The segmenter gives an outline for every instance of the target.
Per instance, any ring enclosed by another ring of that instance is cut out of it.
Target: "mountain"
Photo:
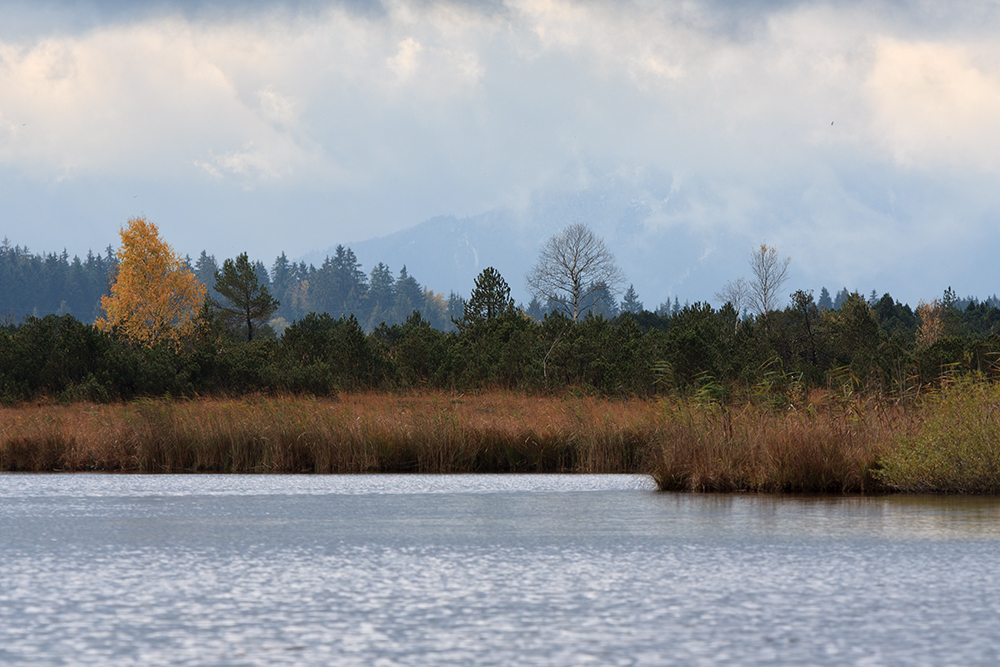
[[[385,262],[396,275],[405,263],[409,273],[428,288],[447,294],[452,290],[467,297],[479,272],[491,265],[506,279],[517,302],[527,303],[531,297],[525,286],[524,276],[532,267],[544,242],[569,224],[585,223],[604,239],[628,278],[622,292],[632,283],[648,310],[677,295],[683,301],[711,300],[725,282],[746,273],[746,255],[753,244],[719,226],[689,224],[693,208],[690,198],[671,189],[669,182],[639,188],[611,180],[569,192],[553,193],[535,197],[525,206],[500,208],[470,217],[438,216],[390,235],[349,244],[366,272],[379,262]],[[306,255],[301,260],[318,265],[335,250],[333,245],[327,250]]]

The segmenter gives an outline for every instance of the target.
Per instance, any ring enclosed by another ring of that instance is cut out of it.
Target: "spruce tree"
[[[644,309],[643,304],[638,298],[633,285],[630,285],[623,298],[620,311],[635,314],[641,313]]]

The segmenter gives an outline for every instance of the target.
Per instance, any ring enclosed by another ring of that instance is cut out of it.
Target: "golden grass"
[[[558,472],[651,474],[662,490],[839,493],[901,491],[1000,493],[1000,387],[966,382],[907,408],[875,399],[837,400],[823,391],[784,408],[750,402],[734,407],[696,399],[610,399],[587,396],[537,396],[500,392],[466,395],[432,392],[415,394],[357,393],[330,399],[255,396],[236,399],[147,400],[115,405],[27,405],[0,409],[0,471],[263,472],[363,473]]]
[[[147,400],[115,405],[25,406],[0,409],[0,471],[86,470],[152,472],[308,472],[331,473],[396,472],[452,473],[457,472],[644,472],[651,469],[656,441],[657,404],[639,400],[617,401],[588,397],[579,398],[537,397],[499,392],[470,396],[434,393],[405,396],[373,393],[351,394],[333,400],[298,397],[252,397],[228,400]]]
[[[879,472],[881,458],[899,434],[910,432],[917,424],[914,413],[876,401],[830,402],[825,394],[817,391],[806,405],[779,410],[749,404],[736,408],[708,405],[696,406],[677,401],[664,411],[664,434],[653,474],[661,490],[826,493],[876,492],[885,490]]]

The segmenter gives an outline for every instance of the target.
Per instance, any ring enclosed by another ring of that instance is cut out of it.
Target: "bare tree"
[[[750,286],[744,278],[740,277],[735,280],[727,282],[721,290],[716,293],[716,297],[722,302],[722,306],[730,302],[739,317],[747,303],[750,297]]]
[[[734,331],[738,329],[741,315],[750,297],[750,285],[742,276],[735,280],[727,282],[720,292],[716,292],[716,297],[721,301],[723,306],[727,303],[731,304],[735,312],[735,319],[733,325]]]
[[[586,309],[596,293],[606,289],[612,293],[617,293],[624,280],[624,275],[615,263],[614,257],[603,241],[584,225],[575,223],[548,240],[542,250],[534,268],[526,276],[527,285],[534,296],[557,306],[576,322]]]
[[[749,263],[754,278],[749,284],[749,305],[760,315],[776,309],[779,303],[778,293],[781,287],[787,280],[787,270],[792,258],[780,258],[775,248],[762,243],[759,248],[751,252]]]

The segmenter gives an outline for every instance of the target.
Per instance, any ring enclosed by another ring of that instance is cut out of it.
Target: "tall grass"
[[[843,493],[880,491],[883,487],[877,475],[880,455],[893,434],[908,427],[905,413],[876,402],[828,403],[826,395],[816,393],[815,400],[797,408],[776,409],[772,406],[749,403],[739,407],[676,402],[664,411],[664,435],[653,475],[662,490],[782,492],[828,492]]]
[[[419,395],[358,394],[330,400],[295,397],[255,397],[232,400],[149,400],[110,406],[85,405],[0,408],[0,471],[83,470],[154,472],[206,471],[219,472],[306,472],[329,473],[382,472],[644,472],[650,470],[655,450],[655,405],[642,401],[612,401],[595,398],[543,398],[497,393],[469,396],[435,393]]]
[[[883,455],[880,477],[887,487],[900,491],[993,494],[1000,493],[1000,386],[963,378],[929,396],[921,408],[921,422],[919,430],[898,439]]]
[[[376,472],[524,472],[649,473],[663,490],[777,492],[925,492],[1000,493],[1000,386],[962,380],[905,407],[889,401],[818,392],[786,403],[748,399],[741,406],[722,405],[710,396],[654,400],[611,400],[587,396],[535,396],[497,392],[465,396],[435,392],[411,395],[359,393],[328,400],[300,397],[249,397],[237,399],[147,400],[115,405],[49,405],[0,408],[0,471],[257,472],[367,473]]]

